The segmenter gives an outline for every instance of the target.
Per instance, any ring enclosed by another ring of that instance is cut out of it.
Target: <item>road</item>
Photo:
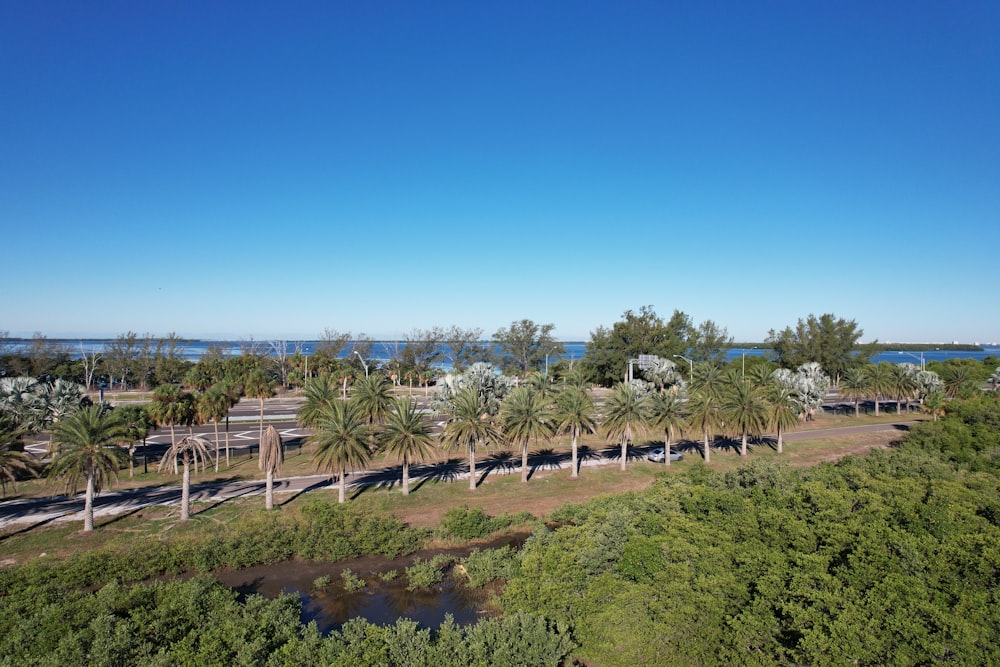
[[[0,502],[0,528],[22,524],[31,524],[23,530],[57,521],[82,521],[83,494],[50,498],[12,500]],[[180,502],[181,487],[170,485],[101,493],[95,500],[95,516],[108,516],[131,513],[152,505],[171,505]],[[191,500],[197,502],[222,502],[228,499],[263,494],[265,485],[261,480],[191,485]],[[417,486],[424,481],[454,481],[468,479],[469,472],[465,457],[457,457],[440,464],[410,466],[411,485]],[[791,441],[900,430],[905,430],[912,422],[890,424],[851,426],[817,430],[788,432],[783,436],[786,442]],[[348,487],[353,490],[371,487],[392,487],[401,483],[401,469],[398,465],[352,473],[348,479]],[[328,474],[276,479],[274,487],[276,493],[295,494],[318,489],[334,489],[335,479]],[[502,453],[477,459],[477,473],[480,483],[491,475],[516,473],[520,471],[520,457],[514,454]],[[570,468],[570,452],[554,452],[530,457],[531,474],[538,470]],[[620,448],[615,446],[602,450],[588,450],[581,453],[580,466],[598,466],[619,462]],[[239,434],[241,447],[255,447],[258,443],[259,429],[241,421],[241,426],[230,431],[231,441]],[[289,436],[288,442],[300,441],[306,432],[292,421],[280,421],[280,413],[273,412],[282,426],[278,431]],[[630,447],[628,460],[641,460],[654,445],[647,447]],[[161,453],[169,439],[169,433],[158,432],[155,437]],[[211,433],[211,427],[202,427],[195,432]]]

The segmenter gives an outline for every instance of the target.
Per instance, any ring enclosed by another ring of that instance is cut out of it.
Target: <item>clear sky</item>
[[[282,2],[10,0],[0,4],[0,219],[4,277],[0,285],[0,329],[18,335],[111,337],[129,331],[211,338],[315,338],[326,328],[389,338],[436,325],[482,328],[486,336],[522,317],[554,325],[557,338],[579,340],[648,303],[667,319],[675,308],[725,327],[738,340],[757,341],[811,313],[855,319],[870,341],[1000,340],[997,251],[1000,243],[1000,2],[989,1],[538,2]]]

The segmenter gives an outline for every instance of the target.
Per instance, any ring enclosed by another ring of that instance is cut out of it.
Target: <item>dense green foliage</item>
[[[206,572],[223,567],[237,568],[300,557],[336,561],[371,553],[392,557],[411,552],[422,544],[427,533],[407,528],[390,517],[314,499],[304,506],[300,518],[262,512],[231,522],[207,540],[180,539],[172,541],[140,540],[126,548],[80,554],[63,561],[36,560],[20,567],[0,571],[0,666],[11,665],[413,665],[558,665],[574,647],[567,631],[534,614],[512,614],[461,629],[449,619],[433,632],[405,619],[384,628],[357,618],[324,638],[313,623],[302,625],[300,601],[290,594],[271,600],[255,595],[241,601],[236,593],[203,574],[192,579],[133,583],[192,570]],[[446,561],[434,559],[426,562],[438,579]]]
[[[467,505],[446,510],[441,525],[442,530],[446,535],[465,540],[484,538],[495,532],[506,529],[513,525],[524,523],[534,518],[530,513],[524,512],[513,515],[507,514],[492,516],[487,514],[480,508],[476,507],[470,509]]]
[[[1000,483],[995,462],[1000,454],[1000,402],[992,395],[956,407],[946,419],[918,427],[900,447],[797,472],[760,459],[725,475],[697,465],[685,476],[664,476],[647,491],[565,508],[552,518],[564,524],[555,531],[538,531],[523,547],[518,568],[501,597],[506,610],[532,610],[571,627],[581,646],[576,656],[591,665],[843,664],[848,665],[920,664],[949,661],[972,666],[1000,662]]]

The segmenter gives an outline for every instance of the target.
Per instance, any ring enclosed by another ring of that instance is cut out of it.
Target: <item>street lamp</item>
[[[903,351],[899,351],[898,354],[905,354],[914,357],[915,359],[919,359],[922,371],[926,370],[925,367],[925,361],[923,351],[920,352],[919,357],[915,354],[909,352]]]
[[[689,363],[689,380],[693,379],[693,360],[684,356],[676,353],[673,357],[683,359]]]
[[[357,355],[363,366],[365,371],[365,377],[368,378],[369,368],[368,364],[366,363],[364,359],[357,350],[353,350],[353,354]]]

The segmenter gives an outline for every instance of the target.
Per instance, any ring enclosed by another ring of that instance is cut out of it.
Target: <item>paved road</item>
[[[12,525],[29,524],[25,529],[57,521],[82,521],[83,498],[83,494],[67,497],[16,500],[0,502],[0,528]],[[178,504],[182,488],[171,485],[102,493],[95,500],[95,516],[108,516],[132,513],[149,506]],[[201,502],[222,502],[228,499],[263,494],[265,486],[263,481],[238,481],[191,485],[191,500]],[[469,472],[465,457],[458,456],[440,464],[411,466],[411,489],[426,481],[455,481],[468,478]],[[891,424],[853,426],[807,431],[794,431],[784,434],[784,440],[790,441],[907,429],[913,422]],[[398,465],[354,473],[348,477],[348,487],[353,490],[371,487],[394,487],[401,483],[401,469]],[[277,479],[274,486],[276,493],[295,494],[318,489],[335,489],[335,479],[328,474]],[[517,473],[520,469],[520,456],[515,454],[501,453],[477,459],[477,473],[481,482],[491,475]],[[569,469],[572,455],[566,451],[529,457],[530,473],[543,469]],[[581,449],[580,466],[606,465],[619,462],[620,448],[616,446],[601,450]],[[650,447],[631,447],[628,454],[629,460],[638,460],[645,457]],[[695,456],[699,455],[698,443],[684,443],[680,449]],[[244,430],[245,441],[257,445],[257,429]],[[302,431],[294,425],[286,431],[292,433]]]

